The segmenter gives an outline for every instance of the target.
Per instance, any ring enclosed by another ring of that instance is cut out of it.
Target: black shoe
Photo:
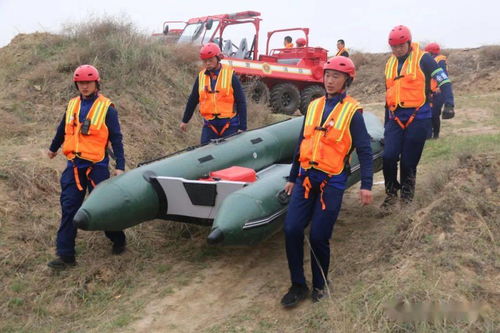
[[[384,200],[380,207],[382,209],[392,209],[397,204],[398,200],[398,196],[393,194],[388,194]]]
[[[396,208],[397,205],[399,200],[397,194],[396,195],[392,194],[388,194],[384,200],[380,207],[380,213],[384,216],[391,214]]]
[[[401,204],[402,208],[406,208],[411,205],[411,204],[413,201],[413,197],[402,196],[401,199]]]
[[[320,289],[318,288],[314,288],[311,294],[312,302],[315,303],[319,302],[322,299],[326,296],[326,289],[324,288]]]
[[[309,293],[309,288],[305,285],[304,285],[297,284],[293,283],[288,292],[283,297],[281,300],[281,303],[283,306],[288,308],[296,305],[301,301],[306,298]]]
[[[59,256],[59,257],[51,261],[47,264],[49,268],[56,269],[64,269],[75,266],[76,264],[75,257],[73,256]]]
[[[126,245],[124,244],[113,244],[112,249],[112,254],[114,255],[118,255],[122,254],[125,250],[126,249]]]

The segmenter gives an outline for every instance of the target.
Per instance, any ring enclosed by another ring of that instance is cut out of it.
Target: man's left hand
[[[114,171],[114,176],[116,176],[120,175],[124,173],[124,170],[116,169]]]
[[[445,105],[442,114],[442,119],[449,119],[453,118],[455,114],[454,110],[454,106],[450,105]]]
[[[360,192],[360,201],[362,205],[368,205],[372,203],[373,199],[372,192],[371,190],[361,189]]]

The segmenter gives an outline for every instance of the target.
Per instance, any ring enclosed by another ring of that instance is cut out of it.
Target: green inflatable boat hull
[[[212,226],[211,231],[207,239],[208,243],[235,246],[250,246],[260,243],[282,228],[287,208],[286,198],[279,195],[285,184],[304,117],[299,117],[262,128],[242,133],[238,135],[165,158],[142,166],[99,184],[84,203],[75,216],[74,223],[78,228],[86,230],[121,230],[155,218]],[[233,166],[240,166],[257,170],[258,180],[252,183],[224,181],[210,182],[199,179],[208,175],[212,171],[224,169]],[[365,112],[364,116],[368,131],[372,139],[372,147],[374,159],[374,173],[382,168],[382,146],[383,128],[380,122],[373,114]],[[348,179],[348,187],[360,181],[359,162],[354,151],[351,158],[351,174]]]
[[[242,133],[228,138],[219,142],[208,144],[137,168],[126,172],[120,176],[111,178],[99,184],[83,204],[75,216],[74,222],[77,227],[84,230],[121,230],[138,224],[142,222],[158,218],[179,220],[201,224],[211,224],[211,222],[196,219],[169,217],[166,213],[168,204],[162,196],[156,177],[163,176],[181,177],[187,179],[198,179],[207,175],[211,171],[224,169],[229,166],[241,166],[251,168],[258,171],[276,163],[287,163],[291,161],[303,118],[299,117],[262,128]]]

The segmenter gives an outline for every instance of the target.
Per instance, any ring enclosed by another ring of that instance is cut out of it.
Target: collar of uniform
[[[88,96],[90,97],[84,98],[80,93],[80,100],[83,101],[95,101],[96,97],[97,98],[99,94],[100,93],[96,92],[90,95]]]
[[[401,63],[405,61],[408,57],[410,55],[411,49],[410,52],[409,52],[405,55],[401,57],[397,57],[398,61]]]
[[[205,75],[209,75],[211,76],[213,75],[218,76],[219,73],[222,68],[222,64],[221,66],[218,66],[220,67],[213,70],[205,70]]]
[[[331,105],[333,104],[334,105],[341,101],[342,100],[346,97],[346,92],[344,91],[345,92],[335,94],[335,95],[329,98],[328,97],[327,95],[326,100],[326,104]]]

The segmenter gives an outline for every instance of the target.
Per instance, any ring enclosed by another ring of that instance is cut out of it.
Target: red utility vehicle
[[[325,94],[322,82],[323,76],[322,66],[327,60],[327,50],[322,47],[309,47],[309,28],[293,28],[276,30],[268,32],[265,53],[260,54],[259,34],[261,18],[259,12],[251,11],[246,11],[230,14],[213,15],[189,19],[179,35],[179,30],[169,30],[169,23],[175,21],[168,21],[164,23],[164,31],[165,35],[175,34],[176,43],[190,43],[202,45],[211,42],[217,43],[226,57],[221,62],[232,66],[239,76],[248,98],[257,103],[270,103],[275,112],[290,114],[299,109],[304,114],[310,101]],[[292,31],[298,31],[305,36],[306,43],[305,47],[282,48],[269,49],[271,38],[277,33],[283,33]],[[251,34],[246,37],[236,35],[229,36],[229,31],[243,25],[251,26]]]

